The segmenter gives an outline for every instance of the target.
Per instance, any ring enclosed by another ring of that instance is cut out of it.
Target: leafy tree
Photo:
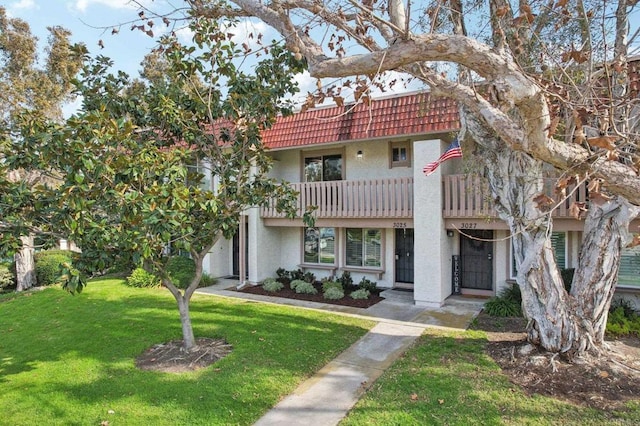
[[[70,237],[82,250],[82,257],[75,263],[84,272],[100,270],[114,261],[140,264],[156,275],[176,299],[180,314],[185,350],[191,350],[195,345],[188,304],[202,277],[204,258],[221,238],[231,238],[238,228],[240,216],[248,207],[264,205],[275,197],[279,210],[293,214],[296,195],[289,187],[265,176],[271,165],[261,143],[261,130],[272,125],[277,115],[291,113],[290,106],[281,97],[297,90],[289,77],[304,65],[283,48],[273,46],[268,56],[255,66],[253,75],[248,75],[237,69],[232,60],[237,51],[218,21],[200,18],[190,24],[197,35],[192,46],[183,46],[174,35],[164,38],[153,59],[164,63],[164,73],[148,80],[132,81],[125,73],[109,74],[111,62],[105,57],[88,60],[82,72],[77,92],[83,97],[82,110],[61,124],[44,120],[33,113],[25,113],[20,118],[23,143],[8,163],[8,167],[20,167],[24,161],[34,164],[47,163],[56,170],[62,171],[59,186],[24,188],[24,197],[14,200],[19,205],[36,201],[35,210],[49,215],[51,222],[68,232]],[[171,257],[168,248],[189,253],[195,264],[195,275],[185,289],[173,281],[167,266]],[[80,292],[85,284],[77,272],[66,270],[69,279],[65,288],[72,292]],[[203,187],[205,173],[216,177],[215,188]],[[17,189],[11,196],[23,196]],[[226,30],[233,24],[225,23]]]
[[[12,155],[13,144],[20,143],[20,136],[12,131],[17,115],[25,109],[35,111],[51,119],[61,119],[61,105],[70,99],[72,86],[71,82],[80,68],[81,62],[77,52],[83,48],[79,45],[71,45],[69,41],[70,32],[60,27],[49,27],[49,37],[44,60],[41,64],[38,60],[37,38],[32,35],[29,25],[20,19],[7,17],[5,8],[0,6],[0,132],[3,146],[0,152],[0,163],[6,155]],[[9,191],[3,191],[0,201],[0,231],[11,236],[11,249],[20,248],[15,255],[18,292],[31,287],[35,282],[35,276],[33,255],[34,245],[34,235],[44,233],[43,224],[29,215],[29,210],[16,210],[10,207],[11,201],[6,197]],[[0,185],[6,180],[5,185],[14,185],[16,191],[43,183],[52,184],[58,178],[55,173],[51,174],[49,168],[35,169],[28,164],[21,168],[13,168],[9,171],[3,169],[0,164]]]
[[[357,77],[350,83],[360,101],[366,101],[369,86],[383,72],[398,71],[424,82],[435,96],[445,96],[458,100],[463,112],[463,131],[467,154],[475,151],[491,187],[496,209],[511,229],[524,311],[529,320],[529,341],[570,358],[601,351],[608,309],[615,286],[621,251],[629,240],[628,225],[637,214],[640,203],[640,183],[635,92],[630,83],[628,63],[629,33],[629,17],[636,6],[635,0],[595,1],[490,0],[485,2],[459,0],[406,3],[399,0],[356,2],[349,0],[330,3],[300,0],[265,2],[258,0],[229,0],[228,5],[216,1],[187,0],[194,16],[249,16],[259,18],[281,34],[291,52],[307,60],[312,77]],[[565,290],[551,248],[549,236],[552,225],[549,208],[557,201],[541,197],[546,164],[557,169],[559,194],[567,191],[571,182],[589,182],[590,204],[571,206],[577,217],[588,208],[580,260],[570,294]],[[308,99],[308,107],[327,96],[343,102],[338,92],[330,88]]]

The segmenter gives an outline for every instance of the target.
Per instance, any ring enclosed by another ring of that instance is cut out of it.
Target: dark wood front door
[[[395,281],[403,283],[414,283],[414,230],[410,228],[404,228],[402,229],[396,229],[395,236]]]
[[[465,234],[460,234],[461,252],[460,260],[461,262],[461,284],[462,288],[482,290],[493,290],[493,240],[493,231],[489,230],[471,231],[464,230]]]

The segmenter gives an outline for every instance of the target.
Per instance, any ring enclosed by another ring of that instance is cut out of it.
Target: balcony
[[[403,218],[409,219],[413,217],[413,178],[405,177],[401,178],[376,179],[349,181],[334,181],[291,184],[299,194],[297,209],[297,217],[301,217],[305,210],[306,206],[318,206],[314,216],[318,218]],[[284,218],[285,214],[280,214],[272,207],[262,208],[261,214],[262,218]]]
[[[400,219],[412,219],[414,210],[413,177],[398,178],[304,183],[292,184],[293,188],[300,193],[297,206],[297,217],[301,217],[307,206],[318,206],[314,217],[324,219],[364,218],[371,219],[395,218]],[[497,217],[486,181],[481,177],[462,175],[449,175],[443,177],[443,201],[442,213],[444,219],[489,219]],[[568,197],[554,210],[552,217],[560,219],[572,219],[568,209],[574,201],[586,201],[587,196],[585,185],[567,188]],[[261,217],[267,219],[284,219],[286,215],[278,213],[272,206],[261,209]],[[545,193],[554,199],[554,179],[546,179],[545,184]]]
[[[443,218],[448,219],[476,218],[481,219],[496,218],[497,214],[494,208],[487,182],[482,177],[462,175],[449,175],[443,177]],[[573,185],[567,188],[567,197],[552,213],[552,218],[565,219],[573,218],[568,211],[573,202],[584,202],[587,198],[587,187],[583,184],[577,188]],[[554,194],[556,179],[545,179],[544,192],[553,199],[559,198]]]

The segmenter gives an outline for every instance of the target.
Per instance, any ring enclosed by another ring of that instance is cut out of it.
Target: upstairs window
[[[309,182],[332,181],[343,180],[343,157],[341,153],[333,153],[313,155],[310,153],[304,156],[304,181]]]
[[[411,157],[410,144],[407,140],[402,142],[394,142],[390,143],[390,168],[399,167],[411,167]]]

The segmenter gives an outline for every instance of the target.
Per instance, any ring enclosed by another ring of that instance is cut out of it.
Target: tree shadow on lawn
[[[297,382],[319,368],[366,332],[360,322],[342,317],[332,322],[322,313],[212,297],[195,295],[192,301],[191,312],[196,337],[223,338],[233,346],[232,354],[205,370],[176,376],[137,370],[134,365],[134,358],[153,345],[182,337],[177,305],[169,293],[159,298],[158,293],[166,290],[144,290],[128,289],[118,296],[109,294],[108,285],[102,290],[99,283],[92,283],[81,296],[72,297],[58,289],[49,289],[46,304],[30,303],[11,321],[25,320],[26,324],[8,334],[0,345],[3,354],[0,369],[0,384],[12,381],[10,376],[32,371],[47,375],[47,362],[53,369],[60,369],[62,364],[73,370],[69,373],[75,377],[87,376],[87,380],[67,380],[64,375],[53,375],[46,385],[46,392],[64,393],[71,400],[96,405],[133,399],[147,405],[166,404],[188,407],[195,402],[193,395],[202,390],[195,403],[214,409],[219,398],[243,398],[244,402],[260,407],[270,407],[282,394],[280,382]],[[37,326],[41,330],[27,335],[32,341],[23,349],[21,332]],[[39,384],[32,384],[29,394],[37,398]],[[26,312],[39,312],[35,320],[24,319]],[[255,392],[248,391],[249,397],[241,391],[256,388]]]

